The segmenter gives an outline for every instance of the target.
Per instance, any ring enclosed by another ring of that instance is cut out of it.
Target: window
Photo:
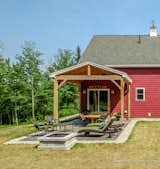
[[[136,88],[136,101],[145,101],[145,88]]]

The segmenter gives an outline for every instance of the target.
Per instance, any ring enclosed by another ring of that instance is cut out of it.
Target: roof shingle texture
[[[140,38],[140,43],[139,40],[139,35],[97,35],[92,38],[92,39],[85,51],[80,61],[80,62],[84,62],[88,61],[103,65],[122,65],[143,64],[160,64],[160,36],[155,37],[151,37],[148,35],[141,35]]]

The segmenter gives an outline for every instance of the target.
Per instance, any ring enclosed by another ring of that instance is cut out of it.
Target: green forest
[[[53,89],[54,83],[53,79],[50,78],[50,74],[58,70],[77,64],[81,56],[81,51],[78,45],[74,53],[72,50],[64,49],[59,49],[56,54],[53,58],[53,62],[48,65],[44,65],[44,60],[41,59],[44,54],[38,50],[36,44],[31,41],[25,41],[21,48],[21,52],[16,55],[14,63],[12,63],[9,57],[3,56],[2,51],[0,54],[0,124],[11,124],[30,123],[32,119],[35,119],[41,121],[44,119],[45,115],[53,115],[53,99],[54,93]],[[59,116],[61,117],[77,113],[79,112],[79,95],[77,86],[75,84],[67,83],[59,89]]]

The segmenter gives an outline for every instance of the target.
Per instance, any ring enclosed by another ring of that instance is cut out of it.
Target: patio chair
[[[96,123],[100,123],[105,121],[107,118],[109,114],[110,113],[99,113],[101,114],[100,119],[99,117],[96,121]]]
[[[86,120],[85,115],[91,114],[89,113],[91,112],[87,109],[84,109],[80,114],[80,116],[81,120],[85,121]]]
[[[110,118],[108,118],[106,122],[102,123],[101,124],[97,126],[92,126],[94,125],[90,126],[84,127],[79,130],[78,133],[85,133],[85,135],[89,135],[91,133],[89,132],[100,133],[106,133],[106,132],[114,121],[115,121],[116,118],[114,116]]]
[[[124,125],[120,124],[114,124],[112,123],[109,128],[110,128],[110,131],[107,131],[109,134],[117,132],[121,130],[122,130],[122,126]],[[97,123],[90,123],[86,126],[89,127],[95,127],[98,126],[96,127],[100,126],[101,123],[99,122]],[[114,116],[115,120],[113,121],[118,121],[117,118],[117,113],[115,113],[112,115],[112,119]]]
[[[84,114],[80,113],[80,117],[83,122],[85,119]]]
[[[108,118],[108,114],[105,119],[102,120],[104,121],[99,120],[101,121],[97,121],[94,123],[89,123],[87,126],[87,127],[98,126],[102,123],[106,121],[106,120],[110,118],[109,116]],[[116,114],[115,112],[112,116],[112,119],[114,116],[115,120],[117,119]]]
[[[43,124],[38,122],[39,121],[33,120],[32,122],[35,128],[39,130],[43,130],[46,129],[46,125]]]
[[[53,123],[49,125],[52,129],[56,130],[65,131],[67,127],[67,126],[71,126],[71,130],[73,131],[73,122],[71,121],[62,120],[64,121],[59,120],[57,121],[58,120],[53,120]]]
[[[51,125],[55,123],[55,121],[52,116],[48,115],[46,115],[44,119],[45,119],[45,124],[47,125]]]
[[[82,120],[83,126],[84,126],[88,125],[90,122],[90,120],[84,116],[90,114],[90,111],[86,109],[84,110],[79,114],[80,116],[81,122]]]

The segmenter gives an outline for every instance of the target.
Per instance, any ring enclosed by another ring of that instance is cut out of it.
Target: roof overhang
[[[84,63],[80,63],[76,65],[60,70],[55,72],[50,75],[51,78],[54,78],[59,75],[66,73],[70,71],[73,71],[84,66],[90,65],[91,66],[104,70],[108,71],[115,74],[119,75],[124,78],[129,82],[130,82],[131,84],[132,80],[128,75],[128,74],[122,71],[117,70],[112,68],[108,66],[105,66],[101,65],[91,62],[82,62]]]
[[[160,68],[160,64],[123,64],[119,65],[106,65],[107,67],[116,68]]]

